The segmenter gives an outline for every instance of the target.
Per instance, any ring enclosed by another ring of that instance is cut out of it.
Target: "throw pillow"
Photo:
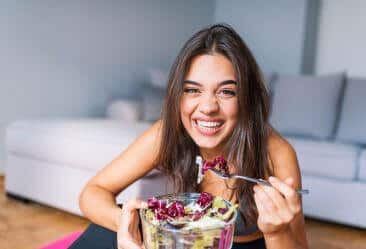
[[[165,88],[167,84],[168,76],[168,71],[163,70],[159,68],[151,68],[147,70],[148,77],[151,84],[152,85],[159,88]]]
[[[365,111],[366,103],[366,79],[356,79],[352,78],[347,80],[347,83],[345,89],[344,97],[342,105],[340,118],[336,138],[348,142],[353,142],[362,144],[366,144],[366,109]]]
[[[161,114],[161,110],[165,95],[165,89],[163,88],[158,87],[150,85],[146,85],[142,88],[141,92],[142,104],[142,118],[143,120],[152,122],[157,120],[160,119]]]
[[[137,100],[124,98],[126,99],[121,99],[115,100],[110,103],[107,108],[106,115],[108,118],[118,120],[130,122],[135,122],[141,119],[141,112],[140,105]]]
[[[275,128],[285,135],[292,135],[309,136],[314,138],[323,139],[329,138],[333,135],[338,109],[340,99],[343,87],[344,77],[343,73],[336,74],[325,76],[278,76],[273,85],[274,89],[272,99],[272,112],[270,121]]]

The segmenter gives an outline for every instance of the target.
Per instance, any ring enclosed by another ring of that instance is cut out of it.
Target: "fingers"
[[[137,199],[132,199],[127,202],[122,208],[121,221],[120,227],[122,228],[121,231],[125,233],[130,233],[134,234],[139,231],[138,230],[139,218],[137,213],[137,209],[142,208],[147,208],[147,203],[141,200],[136,198]]]
[[[293,178],[286,178],[284,181],[286,184],[294,188],[295,186],[294,187],[294,182]]]
[[[145,247],[142,245],[142,241],[136,241],[136,239],[129,234],[125,235],[119,234],[118,232],[117,237],[118,249],[140,249]]]
[[[141,243],[142,243],[141,239],[141,235],[139,229],[139,223],[140,221],[137,209],[142,208],[147,208],[148,204],[140,199],[130,199],[127,203],[123,205],[121,215],[120,223],[119,228],[117,233],[119,249],[131,249],[129,248],[136,249],[142,249]]]
[[[120,245],[119,244],[118,249],[141,249],[145,247],[140,246],[133,242],[129,240],[125,240],[123,244],[124,245]]]
[[[254,193],[254,200],[257,207],[258,213],[259,214],[258,217],[258,224],[265,223],[265,219],[264,221],[263,216],[262,214],[265,214],[267,211],[262,203],[259,199],[258,194]]]
[[[139,217],[137,211],[137,209],[142,208],[147,208],[147,203],[143,201],[140,199],[131,199],[123,206],[122,210],[120,228],[121,226],[121,231],[124,232],[135,233],[137,229],[138,231]]]
[[[262,190],[257,186],[255,186],[254,189],[255,193],[254,194],[254,200],[256,204],[258,211],[259,214],[258,219],[258,223],[262,223],[267,225],[270,224],[279,224],[281,221],[280,217],[277,214],[277,208],[270,198],[266,195],[264,191]]]
[[[281,182],[278,178],[270,177],[270,182],[273,186],[267,186],[260,184],[255,185],[253,189],[254,191],[254,200],[256,204],[258,211],[258,226],[263,233],[269,233],[281,230],[286,228],[291,222],[294,218],[301,210],[301,204],[299,196],[296,192],[293,187],[294,183],[293,179],[289,178]]]
[[[294,215],[290,209],[289,208],[287,202],[283,197],[275,188],[267,186],[261,185],[262,186],[257,186],[255,187],[255,191],[261,193],[267,197],[263,200],[269,202],[272,207],[271,206],[270,212],[272,212],[276,213],[279,218],[284,222],[287,223],[291,222],[294,217]]]
[[[299,195],[292,186],[294,185],[293,180],[292,178],[288,178],[283,182],[277,178],[272,176],[270,178],[269,176],[269,181],[275,189],[276,189],[284,196],[290,210],[295,214],[300,212],[301,210],[301,204]]]

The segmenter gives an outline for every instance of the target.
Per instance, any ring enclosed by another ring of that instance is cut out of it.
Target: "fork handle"
[[[273,187],[271,183],[267,181],[262,179],[258,179],[244,176],[234,175],[230,177],[237,178],[249,181],[255,183],[261,184],[264,185]],[[309,190],[307,189],[299,189],[301,190],[296,190],[297,193],[301,195],[308,194],[309,194]]]
[[[305,194],[309,194],[310,191],[307,189],[299,189],[301,190],[296,190],[297,193],[302,195]]]
[[[298,194],[302,195],[307,194],[309,194],[310,191],[307,189],[298,189],[300,190],[295,190]],[[262,180],[261,181],[259,184],[263,184],[268,186],[272,186],[268,181]]]
[[[301,195],[308,194],[309,194],[309,190],[307,189],[299,189],[301,190],[296,190],[297,193]],[[269,186],[272,186],[270,182],[267,181],[262,179],[258,179],[259,182],[257,183]]]

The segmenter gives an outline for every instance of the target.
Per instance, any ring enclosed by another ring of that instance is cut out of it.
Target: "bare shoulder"
[[[119,154],[108,164],[103,168],[89,181],[88,185],[91,184],[97,185],[114,193],[118,193],[132,183],[145,175],[151,170],[156,167],[155,162],[159,151],[161,139],[161,122],[159,120],[147,129],[132,143],[124,150]]]
[[[301,178],[299,166],[295,149],[293,147],[286,139],[273,128],[271,130],[268,142],[268,150],[270,162],[275,176],[283,180],[286,178],[291,177],[294,179],[294,183],[299,187],[301,186]]]

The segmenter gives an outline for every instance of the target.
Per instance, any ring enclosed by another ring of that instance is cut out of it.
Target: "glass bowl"
[[[237,212],[236,210],[229,220],[220,226],[213,226],[188,229],[180,229],[173,226],[169,227],[153,224],[150,220],[146,218],[146,209],[140,209],[140,215],[142,226],[142,232],[145,249],[227,249],[231,248],[233,241],[234,229]],[[181,201],[185,205],[197,200],[200,195],[199,193],[183,193],[179,194],[169,194],[156,197],[158,199],[172,201]],[[228,209],[233,205],[228,201],[224,200]]]

